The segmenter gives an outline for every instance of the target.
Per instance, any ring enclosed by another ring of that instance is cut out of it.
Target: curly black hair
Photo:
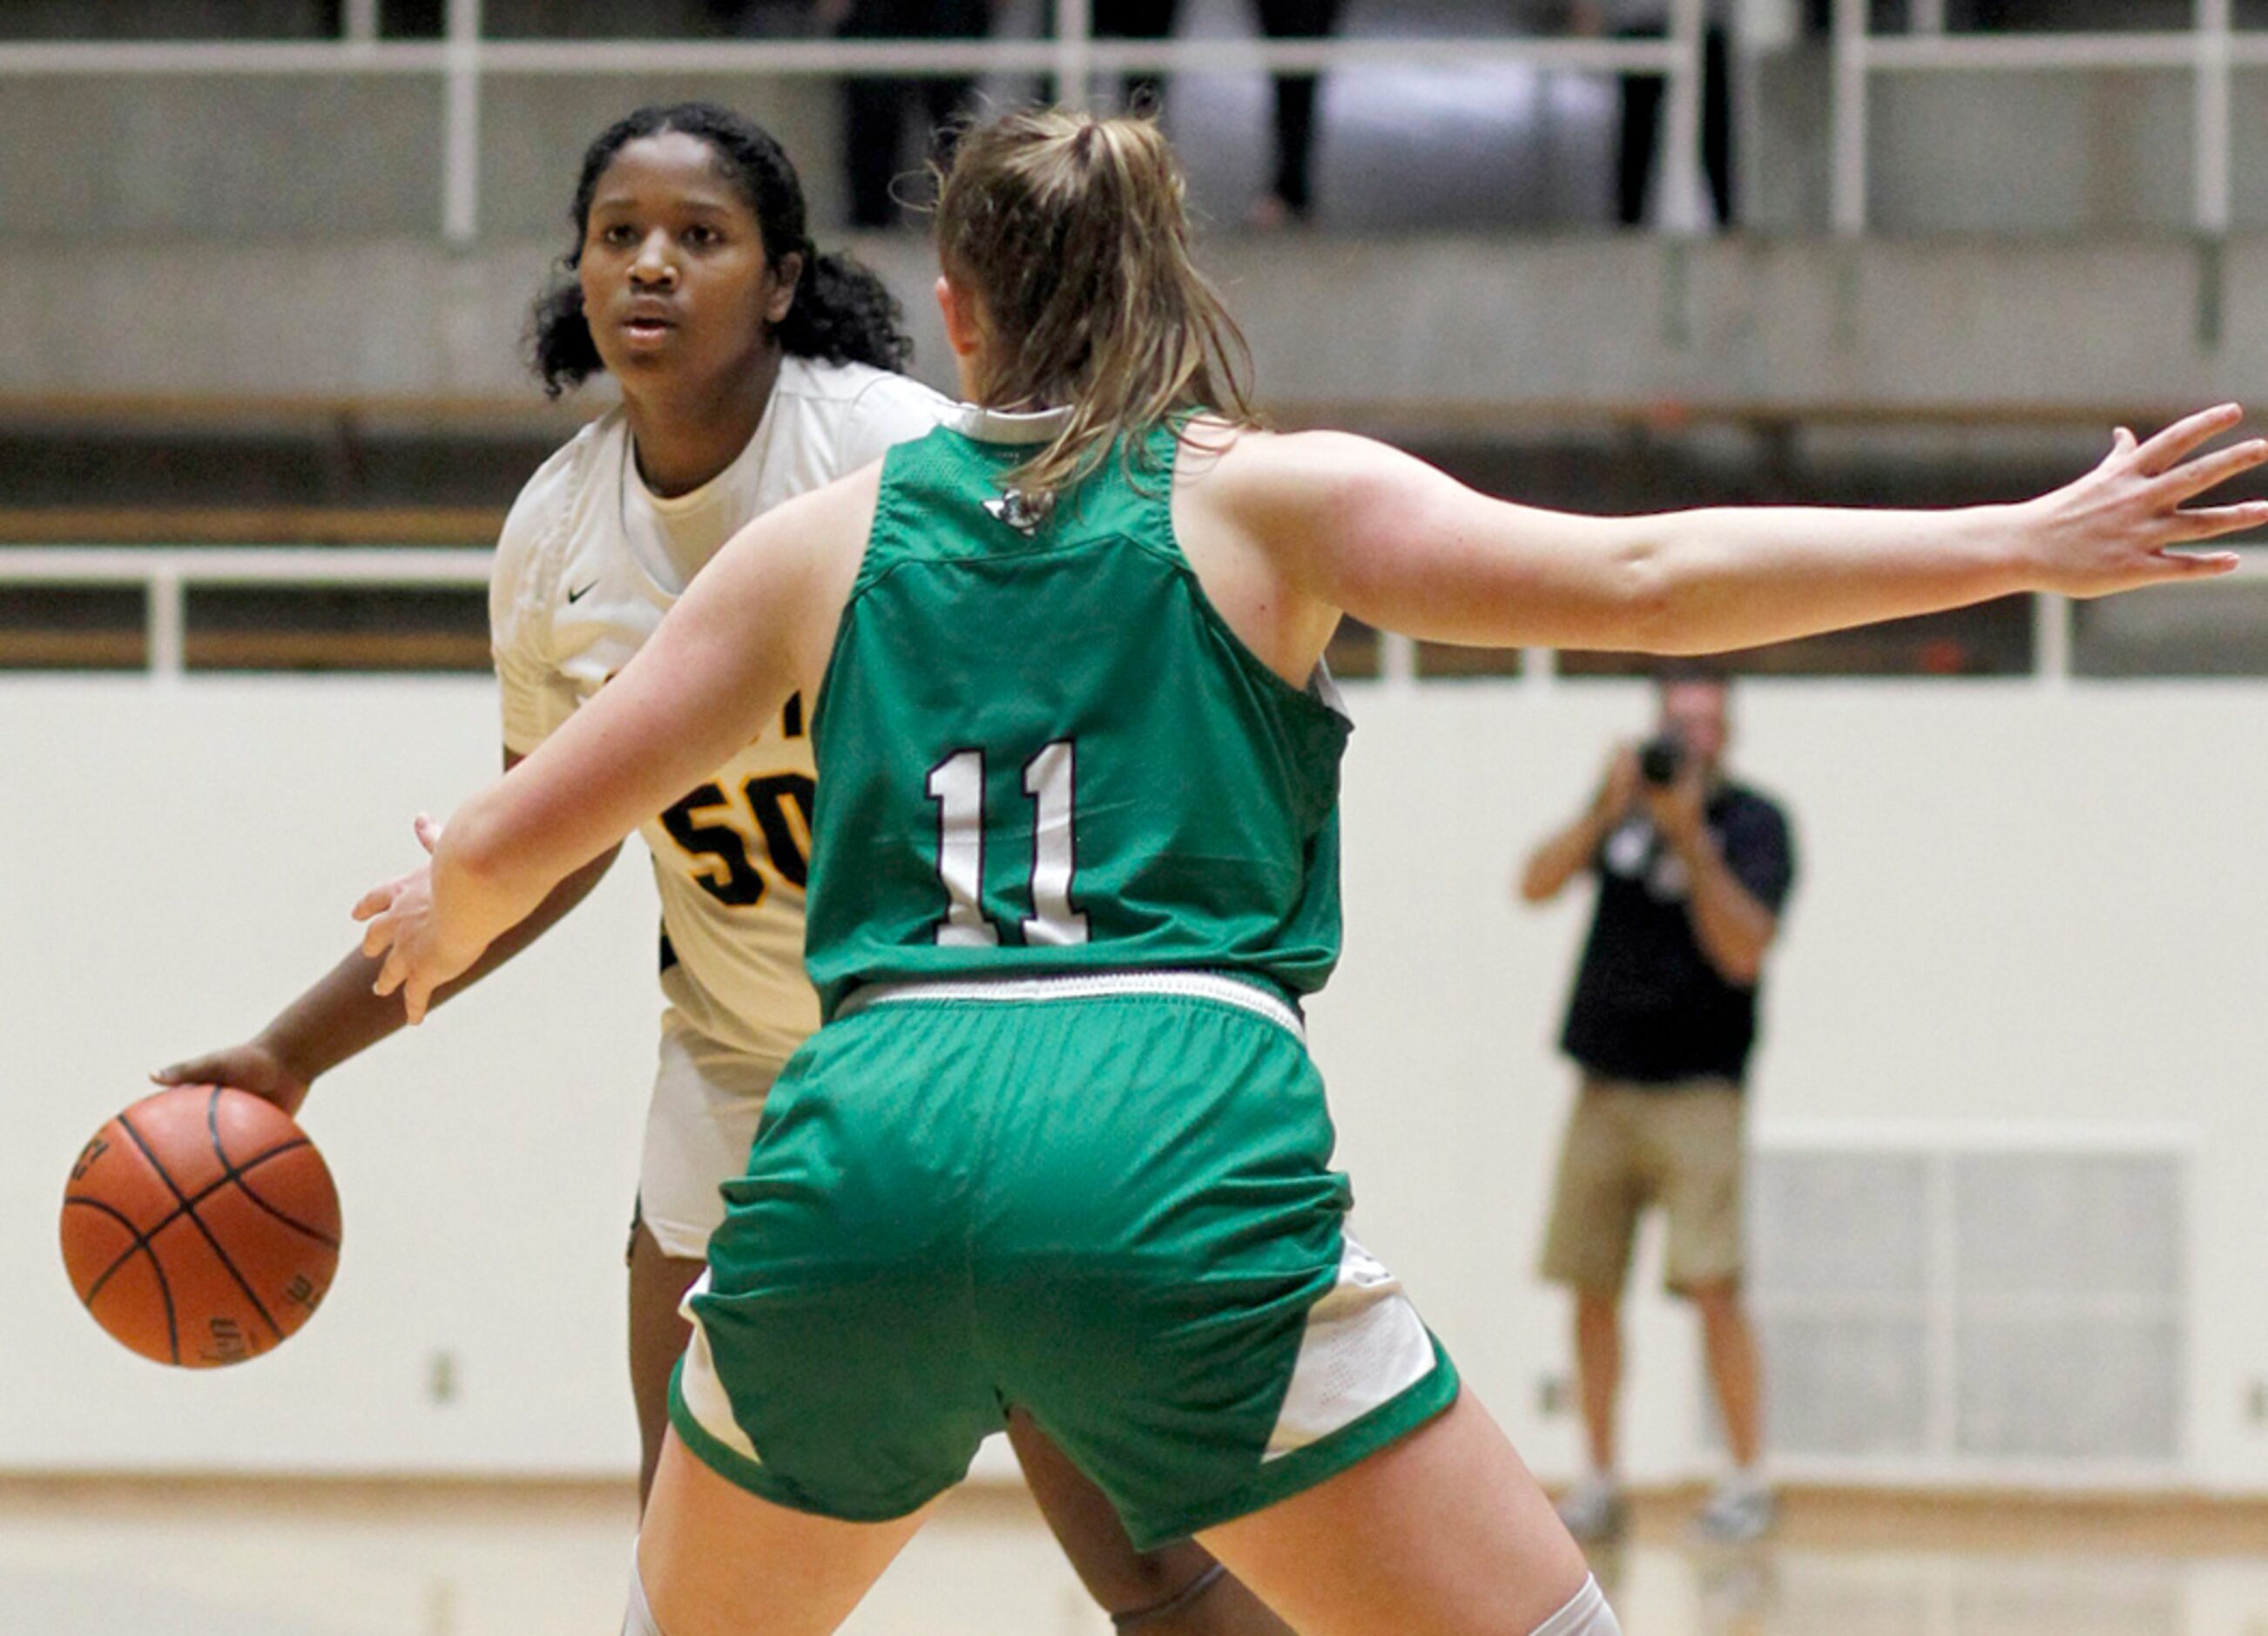
[[[596,184],[620,150],[631,141],[674,130],[706,142],[758,221],[767,259],[775,265],[790,254],[802,256],[802,269],[790,311],[773,333],[785,353],[792,356],[902,371],[911,356],[912,343],[901,328],[903,309],[873,271],[843,254],[818,254],[806,233],[806,204],[799,177],[777,140],[753,121],[713,103],[689,102],[642,107],[604,130],[586,149],[570,216],[576,237],[554,277],[533,304],[528,335],[532,365],[552,399],[604,370],[585,317],[577,272]]]

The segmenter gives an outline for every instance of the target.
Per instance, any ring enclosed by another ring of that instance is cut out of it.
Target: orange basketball
[[[111,1336],[147,1358],[180,1367],[208,1367],[236,1363],[269,1350],[296,1330],[320,1304],[336,1268],[341,1231],[338,1197],[322,1157],[293,1119],[268,1102],[243,1091],[209,1086],[170,1087],[134,1103],[106,1124],[83,1149],[70,1175],[60,1225],[64,1263],[81,1301]]]

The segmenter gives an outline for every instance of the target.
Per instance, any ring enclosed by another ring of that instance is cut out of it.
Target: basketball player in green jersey
[[[543,464],[521,490],[500,538],[490,592],[507,767],[531,752],[606,684],[728,537],[763,510],[872,462],[891,444],[931,430],[950,401],[895,372],[908,353],[895,301],[870,271],[810,243],[800,179],[771,135],[731,109],[698,103],[644,106],[610,125],[586,149],[573,196],[574,245],[562,278],[538,296],[530,323],[536,370],[552,392],[607,372],[621,398]],[[804,863],[798,839],[814,773],[799,705],[794,704],[644,826],[660,902],[663,1014],[628,1253],[629,1369],[641,1439],[640,1498],[646,1494],[667,1427],[668,1380],[688,1335],[680,1308],[723,1212],[718,1183],[741,1172],[770,1084],[820,1016],[802,962]],[[1082,1582],[1119,1625],[1147,1636],[1281,1636],[1283,1625],[1187,1541],[1138,1554],[1104,1497],[1020,1414],[1007,1426],[1020,1465]],[[156,1076],[166,1083],[220,1082],[252,1090],[294,1113],[315,1079],[401,1026],[400,1001],[371,992],[376,968],[356,951],[290,1005],[254,1039],[176,1065]],[[612,853],[579,870],[508,939],[497,940],[469,982],[542,934],[595,887]]]
[[[2235,557],[2167,549],[2268,522],[2268,505],[2183,505],[2268,457],[2258,441],[2199,453],[2238,414],[2209,409],[2139,443],[2124,430],[2094,472],[2023,505],[1927,512],[1742,509],[1595,520],[1496,502],[1373,441],[1256,431],[1232,367],[1235,332],[1189,261],[1181,178],[1162,137],[1141,122],[1029,112],[1003,116],[962,140],[939,203],[940,298],[969,405],[939,431],[759,520],[727,545],[621,677],[518,769],[422,836],[433,858],[356,906],[409,1015],[577,865],[611,844],[804,690],[819,769],[806,953],[827,1021],[782,1073],[688,1308],[695,1322],[631,1589],[630,1636],[833,1631],[1012,1404],[1026,1410],[1109,1496],[1138,1544],[1191,1534],[1303,1632],[1609,1636],[1619,1628],[1549,1502],[1388,1273],[1345,1230],[1348,1194],[1296,1011],[1337,953],[1335,792],[1346,726],[1318,660],[1342,612],[1435,641],[1692,651],[1729,648],[2036,589],[2088,596],[2226,572]]]

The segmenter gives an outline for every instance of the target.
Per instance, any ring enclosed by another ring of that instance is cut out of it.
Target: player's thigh
[[[1648,1198],[1648,1182],[1632,1122],[1640,1094],[1587,1080],[1577,1094],[1563,1138],[1540,1269],[1547,1280],[1594,1292],[1612,1294],[1621,1289],[1634,1246],[1638,1218]]]
[[[1712,1082],[1669,1093],[1662,1099],[1649,1136],[1658,1150],[1656,1162],[1661,1179],[1659,1196],[1668,1222],[1664,1280],[1673,1289],[1738,1281],[1743,1267],[1743,1190],[1745,1176],[1745,1099],[1731,1086]]]
[[[1199,1540],[1305,1636],[1520,1636],[1538,1627],[1578,1594],[1588,1575],[1583,1555],[1516,1452],[1479,1402],[1467,1392],[1450,1409],[1351,1467],[1263,1510],[1204,1532]]]
[[[724,1216],[721,1183],[741,1175],[777,1065],[711,1041],[674,1012],[665,1015],[641,1157],[637,1202],[628,1261],[629,1366],[642,1444],[641,1487],[650,1485],[666,1426],[669,1380],[691,1334],[681,1304],[704,1265],[709,1240]]]
[[[643,1223],[634,1226],[628,1261],[628,1301],[630,1349],[635,1371],[643,1360],[659,1365],[665,1388],[667,1374],[684,1350],[691,1329],[681,1310],[683,1300],[705,1265],[705,1260],[666,1255]]]
[[[821,1636],[836,1629],[919,1527],[922,1511],[879,1523],[849,1522],[788,1508],[759,1497],[709,1469],[673,1436],[666,1443],[638,1540],[638,1570],[657,1625],[670,1636]]]
[[[1047,1522],[1086,1588],[1106,1610],[1119,1616],[1159,1605],[1189,1586],[1212,1566],[1211,1555],[1190,1541],[1181,1541],[1148,1552],[1138,1551],[1112,1502],[1024,1412],[1012,1410],[1007,1421],[1007,1433],[1029,1487]]]
[[[649,1229],[641,1223],[634,1225],[628,1264],[628,1337],[630,1380],[641,1443],[641,1492],[650,1485],[667,1424],[669,1384],[672,1373],[689,1338],[690,1326],[681,1312],[683,1299],[704,1267],[704,1261],[666,1256]]]

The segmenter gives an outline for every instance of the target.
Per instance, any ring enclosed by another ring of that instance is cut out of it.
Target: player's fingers
[[[2164,543],[2185,543],[2211,539],[2268,526],[2268,499],[2227,505],[2180,510],[2164,520],[2161,531]]]
[[[2182,418],[2156,433],[2135,451],[2138,464],[2146,475],[2159,475],[2213,437],[2237,424],[2243,414],[2240,406],[2232,402],[2220,404]]]
[[[2206,552],[2160,551],[2153,555],[2156,578],[2162,580],[2173,580],[2218,577],[2233,571],[2242,564],[2238,553],[2228,551]]]
[[[407,975],[407,968],[397,947],[389,949],[372,987],[373,993],[381,997],[391,995],[401,987]]]
[[[2240,474],[2268,461],[2268,439],[2255,438],[2197,457],[2175,467],[2156,483],[2156,492],[2178,502],[2203,493]]]
[[[226,1052],[184,1060],[158,1070],[150,1076],[153,1082],[169,1086],[237,1085],[246,1077],[241,1064]]]
[[[422,812],[416,815],[413,824],[413,829],[419,842],[429,854],[433,853],[442,831],[442,826],[429,814]]]
[[[358,921],[368,921],[391,906],[401,889],[401,881],[396,881],[371,888],[357,899],[351,910],[352,917]]]
[[[422,977],[410,980],[403,987],[403,998],[407,1020],[412,1026],[420,1023],[426,1013],[434,985]]]
[[[396,940],[399,927],[389,915],[381,913],[372,919],[365,929],[361,943],[361,951],[366,958],[375,958],[388,952]]]

